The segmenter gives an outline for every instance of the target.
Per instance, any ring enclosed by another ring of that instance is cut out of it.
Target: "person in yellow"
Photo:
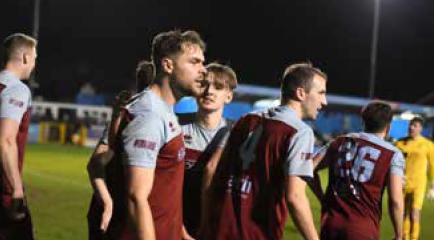
[[[421,135],[423,127],[424,121],[421,117],[415,117],[410,122],[408,131],[409,135],[397,141],[396,145],[403,153],[406,160],[405,178],[406,180],[404,188],[404,202],[405,206],[404,215],[403,234],[404,240],[416,240],[419,238],[420,228],[420,215],[423,203],[428,177],[429,179],[430,189],[426,197],[433,199],[434,195],[434,143]]]

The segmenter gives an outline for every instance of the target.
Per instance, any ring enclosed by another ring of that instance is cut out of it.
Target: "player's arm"
[[[0,159],[4,174],[11,187],[12,193],[11,192],[12,201],[7,214],[13,220],[19,220],[25,217],[24,191],[20,173],[19,170],[17,138],[20,122],[26,110],[27,112],[30,96],[30,91],[26,88],[19,86],[5,90],[2,94],[0,101]]]
[[[430,200],[434,200],[434,142],[433,144],[430,140],[429,145],[428,162],[428,173],[429,185],[429,189],[427,193],[427,198]]]
[[[212,155],[209,161],[206,165],[203,179],[202,192],[204,193],[208,190],[210,186],[214,175],[218,164],[223,153],[224,148],[222,147],[217,147],[213,154]]]
[[[200,230],[201,232],[205,230],[206,226],[208,226],[208,222],[210,209],[210,200],[212,199],[211,195],[212,195],[210,187],[216,171],[218,164],[223,153],[223,147],[218,147],[214,152],[211,157],[205,168],[203,177],[201,193],[201,225]]]
[[[128,206],[131,219],[133,227],[139,240],[154,240],[156,239],[153,219],[148,199],[152,188],[154,177],[154,168],[128,167],[127,173],[128,177]]]
[[[106,230],[110,222],[112,214],[113,208],[113,202],[105,181],[105,167],[113,156],[113,152],[109,148],[108,144],[100,142],[95,149],[87,166],[88,175],[95,194],[102,204],[104,209],[103,211],[100,228],[104,231]]]
[[[320,149],[315,153],[313,158],[314,174],[312,181],[308,181],[308,184],[312,191],[319,201],[321,203],[322,203],[323,195],[324,195],[323,191],[320,177],[318,173],[319,171],[324,169],[328,167],[328,161],[326,157],[326,151],[327,153],[328,144]]]
[[[206,221],[208,220],[209,207],[211,198],[210,187],[215,175],[217,167],[224,152],[225,146],[229,138],[231,129],[232,129],[232,124],[231,126],[220,130],[222,132],[218,132],[212,141],[216,141],[217,145],[212,154],[208,162],[205,167],[202,181],[201,198],[202,214],[201,218],[202,222],[202,226],[206,226],[207,225]],[[201,231],[203,229],[201,226]]]
[[[19,122],[11,119],[0,118],[0,148],[1,164],[7,180],[10,184],[12,189],[12,198],[19,199],[24,198],[23,183],[22,185],[21,177],[19,172],[18,157],[18,149],[16,140],[18,132],[19,126]]]
[[[132,122],[130,122],[122,133],[127,167],[127,198],[128,206],[132,227],[138,240],[154,240],[156,236],[152,214],[149,203],[149,196],[151,192],[154,180],[154,173],[157,159],[160,148],[164,145],[165,134],[166,130],[162,119],[154,114],[136,117]]]
[[[227,126],[219,131],[216,135],[212,141],[209,146],[216,146],[215,149],[211,150],[212,154],[207,164],[206,164],[203,178],[202,193],[206,192],[209,188],[220,160],[224,150],[224,148],[229,138],[232,126]]]
[[[311,157],[313,150],[313,145],[314,137],[312,131],[306,130],[305,131],[297,133],[293,138],[288,149],[287,157],[285,167],[286,176],[285,181],[285,197],[289,211],[297,228],[305,239],[311,240],[314,239],[319,239],[314,225],[313,218],[309,202],[306,193],[306,183],[301,177],[312,177],[313,171],[313,163]]]
[[[312,212],[309,203],[309,201],[306,195],[305,188],[306,184],[304,180],[297,176],[287,176],[285,181],[286,195],[286,200],[289,211],[293,219],[294,223],[304,238],[309,240],[318,239],[318,235],[314,225]]]
[[[389,196],[388,201],[389,213],[393,228],[394,228],[395,236],[394,240],[401,240],[402,238],[403,217],[404,211],[403,195],[402,191],[405,161],[401,153],[400,152],[395,154],[395,156],[392,162],[391,168],[388,181],[388,194]]]

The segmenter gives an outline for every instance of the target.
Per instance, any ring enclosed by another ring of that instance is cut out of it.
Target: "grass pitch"
[[[35,228],[35,232],[37,240],[83,240],[87,239],[87,224],[86,215],[92,190],[87,177],[86,166],[88,160],[93,150],[75,146],[55,144],[31,144],[27,146],[26,156],[26,160],[24,168],[24,181]],[[422,212],[421,240],[429,240],[434,239],[434,230],[431,226],[434,221],[434,203],[425,201],[424,208]],[[384,204],[381,235],[381,239],[391,240],[393,236],[393,230],[390,223],[386,204]],[[285,231],[285,239],[289,240],[298,239],[302,239],[294,227],[291,221],[288,221]],[[320,207],[317,201],[309,192],[313,214],[316,221],[317,230],[319,225]],[[387,203],[386,197],[383,203]],[[325,179],[325,175],[321,176]]]

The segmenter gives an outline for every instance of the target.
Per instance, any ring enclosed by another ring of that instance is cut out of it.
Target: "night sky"
[[[200,32],[208,44],[207,60],[230,64],[237,71],[241,83],[255,84],[274,87],[278,86],[277,80],[287,63],[309,60],[329,75],[328,93],[365,97],[368,92],[370,50],[373,18],[374,0],[290,0],[247,1],[147,0],[41,0],[41,16],[39,36],[39,56],[36,77],[41,86],[36,92],[49,100],[71,101],[82,83],[88,81],[92,82],[99,92],[116,92],[124,87],[126,82],[133,79],[136,62],[149,57],[152,38],[159,32],[177,28],[182,30],[193,29]],[[434,2],[429,0],[382,0],[378,54],[378,70],[375,96],[384,99],[413,103],[434,90],[434,82],[431,78],[434,60]],[[0,38],[4,39],[8,35],[16,31],[32,34],[33,0],[2,0],[0,10]]]

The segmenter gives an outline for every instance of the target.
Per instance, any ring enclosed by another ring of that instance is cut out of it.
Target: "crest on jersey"
[[[178,152],[178,157],[177,161],[183,161],[185,157],[186,153],[185,147],[182,147]]]

